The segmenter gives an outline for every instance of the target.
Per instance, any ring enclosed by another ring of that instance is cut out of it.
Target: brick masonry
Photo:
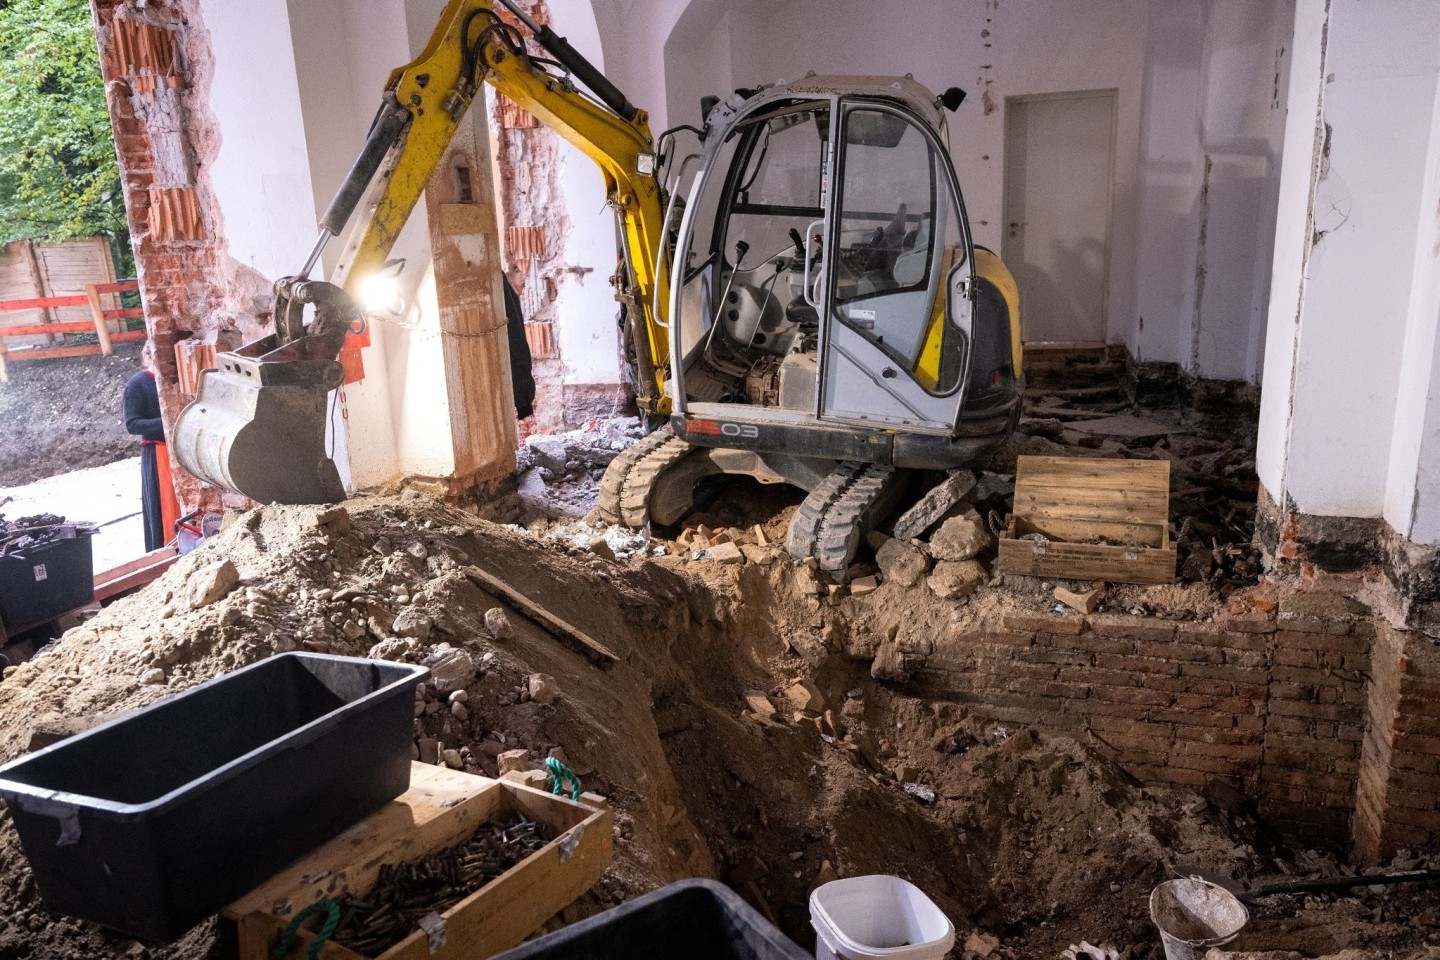
[[[1275,617],[1193,624],[1117,614],[1008,615],[996,628],[962,631],[940,641],[916,680],[927,694],[964,703],[976,714],[1000,722],[1056,727],[1078,735],[1144,782],[1202,788],[1211,779],[1221,780],[1255,798],[1262,814],[1306,839],[1330,839],[1349,834],[1358,858],[1373,863],[1404,847],[1415,849],[1440,842],[1440,676],[1434,645],[1423,636],[1376,625],[1353,612],[1340,597],[1303,595],[1283,603]]]

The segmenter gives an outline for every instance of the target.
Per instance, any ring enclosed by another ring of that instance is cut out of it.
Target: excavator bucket
[[[240,493],[260,503],[325,503],[343,500],[346,495],[335,464],[326,451],[327,398],[343,382],[341,363],[320,353],[307,337],[279,348],[273,336],[217,357],[219,367],[203,373],[196,398],[181,411],[172,440],[180,464],[200,479]]]

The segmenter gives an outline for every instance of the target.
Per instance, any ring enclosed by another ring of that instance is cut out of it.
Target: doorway
[[[1116,89],[1005,98],[1006,132],[1003,258],[1016,277],[1022,304],[1022,337],[1027,344],[1103,344],[1105,340],[1110,226],[1115,154]]]

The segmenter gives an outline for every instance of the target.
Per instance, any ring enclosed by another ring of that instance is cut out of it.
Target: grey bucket
[[[1245,905],[1225,888],[1198,878],[1185,878],[1164,882],[1153,890],[1150,899],[1151,918],[1160,932],[1167,960],[1201,960],[1210,947],[1228,943],[1238,936],[1248,922],[1249,914]]]

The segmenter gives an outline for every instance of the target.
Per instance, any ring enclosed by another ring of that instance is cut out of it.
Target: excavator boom
[[[321,220],[318,242],[300,273],[276,282],[276,333],[218,358],[218,369],[206,371],[196,397],[179,416],[173,441],[180,463],[199,478],[264,502],[330,502],[345,497],[337,469],[325,450],[326,399],[343,379],[337,356],[347,329],[362,315],[354,302],[361,285],[380,270],[482,83],[489,83],[592,158],[602,170],[608,200],[622,224],[627,267],[619,293],[641,320],[632,326],[631,352],[641,361],[640,404],[646,411],[667,412],[663,388],[668,345],[663,319],[654,315],[651,305],[668,303],[662,266],[657,261],[663,219],[662,188],[653,173],[653,142],[646,113],[632,105],[597,69],[547,26],[533,22],[510,0],[499,0],[528,30],[531,40],[567,72],[554,74],[529,53],[524,32],[497,13],[495,0],[449,0],[423,53],[389,77],[375,121],[351,170]],[[369,216],[351,234],[329,282],[308,279],[328,240],[342,236],[361,201]],[[314,320],[303,324],[305,305],[314,305]],[[595,96],[586,96],[573,82],[578,78]]]

